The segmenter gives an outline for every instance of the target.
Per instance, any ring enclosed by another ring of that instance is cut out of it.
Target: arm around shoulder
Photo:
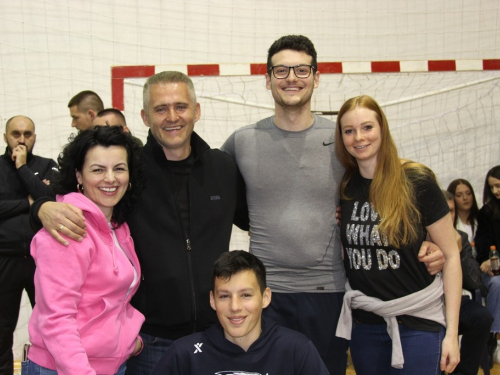
[[[86,230],[85,218],[81,210],[70,203],[55,202],[49,199],[42,198],[39,202],[38,200],[32,205],[35,206],[30,214],[30,220],[35,226],[38,220],[51,236],[61,244],[67,247],[69,243],[65,237],[61,236],[61,233],[74,241],[81,242],[86,235],[85,228]]]

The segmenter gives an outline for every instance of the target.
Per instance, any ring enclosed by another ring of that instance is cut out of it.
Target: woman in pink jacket
[[[94,128],[80,132],[64,149],[58,160],[60,168],[59,178],[54,181],[54,190],[58,194],[57,201],[70,203],[82,210],[85,218],[87,235],[82,242],[70,241],[68,247],[61,245],[44,229],[35,236],[31,245],[31,253],[37,264],[35,276],[36,302],[29,324],[31,346],[28,355],[28,360],[23,363],[22,374],[125,374],[127,358],[139,353],[143,345],[138,335],[144,316],[130,305],[130,299],[138,288],[140,279],[140,268],[128,227],[124,219],[141,187],[140,161],[134,140],[118,126]]]

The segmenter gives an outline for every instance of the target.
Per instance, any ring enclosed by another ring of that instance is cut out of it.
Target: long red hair
[[[390,134],[387,118],[378,103],[370,96],[364,95],[348,99],[341,108],[338,115],[335,135],[336,141],[336,155],[346,170],[341,183],[340,192],[342,199],[350,199],[346,193],[346,187],[355,172],[359,169],[357,161],[347,150],[343,142],[341,124],[342,118],[345,113],[358,107],[366,108],[374,112],[381,128],[381,143],[377,158],[377,163],[369,194],[369,200],[381,218],[379,226],[379,231],[386,236],[390,244],[400,249],[404,244],[416,241],[418,237],[420,222],[420,214],[416,206],[415,191],[408,175],[420,177],[429,176],[434,177],[433,172],[422,164],[411,162],[401,163],[396,146]]]

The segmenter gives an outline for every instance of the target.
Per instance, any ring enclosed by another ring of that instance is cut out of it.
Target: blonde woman
[[[341,235],[344,251],[344,263],[348,280],[347,290],[337,335],[351,339],[351,354],[357,375],[419,374],[440,374],[442,370],[451,373],[459,361],[458,333],[458,317],[461,298],[461,280],[460,257],[448,206],[431,170],[421,164],[401,161],[389,131],[387,119],[377,102],[369,96],[360,96],[348,100],[342,107],[337,118],[336,137],[337,156],[346,169],[341,185],[342,226]],[[443,251],[445,259],[442,275],[431,276],[418,258],[418,251],[427,234]],[[442,298],[444,292],[446,309]]]

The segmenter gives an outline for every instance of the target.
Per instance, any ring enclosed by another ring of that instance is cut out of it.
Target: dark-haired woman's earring
[[[132,184],[129,182],[128,190],[130,190],[132,188]]]
[[[84,192],[84,190],[83,185],[79,184],[77,184],[77,191],[83,194]]]

